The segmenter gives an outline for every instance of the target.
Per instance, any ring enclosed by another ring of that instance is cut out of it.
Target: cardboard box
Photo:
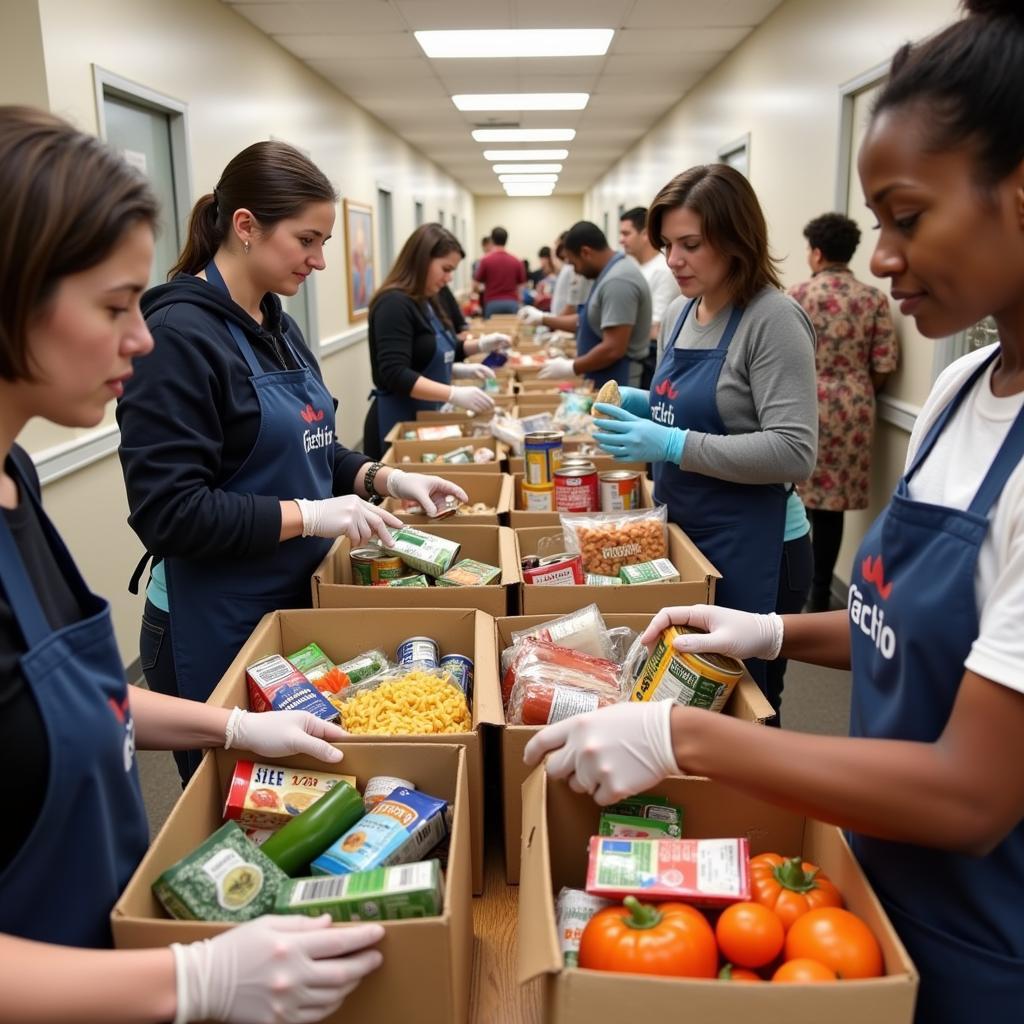
[[[446,470],[463,473],[467,472],[500,473],[504,471],[504,463],[507,457],[507,447],[491,437],[483,438],[467,438],[431,441],[395,440],[380,461],[385,464],[406,470],[418,465],[427,465],[431,473],[442,473]],[[454,450],[469,444],[474,448],[488,448],[495,453],[495,459],[485,463],[444,463],[439,460],[431,463],[423,463],[423,455],[430,453],[438,455]]]
[[[419,608],[423,609],[474,608],[495,616],[517,612],[522,579],[513,531],[509,528],[493,525],[455,525],[451,519],[421,527],[425,532],[457,542],[463,547],[457,559],[470,558],[501,568],[500,582],[480,587],[367,587],[353,583],[350,558],[352,543],[346,536],[337,539],[311,577],[313,606],[317,608]]]
[[[472,420],[479,417],[475,415],[471,417],[466,411],[418,410],[416,416],[416,422],[440,422]],[[492,394],[496,407],[510,413],[515,407],[517,395],[510,393],[500,394]]]
[[[442,477],[460,487],[467,493],[471,504],[482,503],[495,509],[494,513],[481,513],[460,515],[439,521],[422,514],[414,514],[403,511],[403,502],[399,499],[390,498],[385,500],[384,507],[406,523],[419,526],[444,525],[481,525],[488,526],[507,525],[513,502],[513,480],[508,474],[465,474],[443,472]]]
[[[577,376],[571,378],[554,380],[535,377],[519,380],[516,385],[516,390],[523,395],[558,395],[567,390],[584,390],[593,392],[593,383],[586,378]]]
[[[597,829],[599,810],[590,797],[573,793],[564,783],[548,779],[541,767],[531,774],[523,788],[523,856],[518,923],[518,977],[521,984],[543,977],[544,1020],[552,1024],[610,1024],[634,1017],[639,1009],[646,1021],[670,1021],[684,1019],[702,1024],[735,1024],[744,1020],[761,1024],[911,1024],[919,976],[839,830],[773,806],[708,780],[690,778],[668,779],[652,790],[685,807],[684,834],[697,838],[748,836],[752,854],[770,851],[802,856],[817,865],[839,886],[849,908],[864,919],[881,943],[887,975],[876,979],[804,985],[733,984],[712,980],[672,979],[564,968],[555,925],[554,894],[563,886],[582,888],[587,861],[586,842]]]
[[[592,462],[599,473],[616,470],[626,470],[639,472],[646,477],[647,464],[640,462],[616,461],[612,456],[602,455],[588,455],[587,458]],[[508,472],[512,474],[521,474],[525,472],[524,458],[510,454],[508,462]],[[564,441],[563,449],[566,454],[574,454],[578,452],[582,439],[571,436]],[[586,438],[587,443],[592,443],[592,438]]]
[[[561,403],[561,397],[558,395],[521,393],[516,396],[516,403],[519,416],[523,417],[545,412],[553,413],[557,411]]]
[[[524,473],[520,472],[511,475],[513,503],[509,518],[509,524],[514,530],[534,527],[560,527],[559,512],[541,512],[527,511],[522,488]],[[653,482],[640,473],[641,508],[653,508]]]
[[[361,788],[372,775],[389,774],[407,777],[425,792],[451,801],[454,811],[448,866],[445,878],[443,913],[440,917],[384,922],[385,936],[378,947],[385,957],[382,967],[368,976],[346,1000],[341,1010],[324,1019],[330,1024],[363,1021],[403,1020],[441,1024],[467,1021],[474,944],[470,892],[469,809],[465,750],[456,745],[392,744],[345,744],[344,770],[357,776]],[[151,892],[152,881],[164,870],[192,850],[221,824],[224,798],[236,760],[248,757],[244,752],[216,750],[201,765],[115,905],[111,917],[116,948],[146,948],[209,938],[233,926],[228,924],[178,921],[168,918]],[[321,762],[304,756],[267,761],[300,768],[325,768]]]
[[[520,879],[520,833],[522,821],[522,786],[530,771],[522,761],[526,744],[542,727],[506,724],[501,733],[502,782],[506,879],[509,884],[517,884]],[[763,725],[775,712],[749,674],[745,674],[735,688],[722,714]],[[495,620],[495,646],[498,657],[512,642],[512,633],[538,625],[551,617],[546,615],[499,618]],[[648,626],[652,616],[647,614],[605,614],[604,619],[609,628],[627,626],[639,633]]]
[[[385,437],[385,441],[390,444],[397,440],[428,440],[420,437],[409,438],[404,436],[408,433],[427,428],[456,426],[462,429],[462,438],[471,439],[471,432],[478,421],[465,416],[452,413],[440,415],[440,418],[428,422],[423,420],[401,421],[395,424]],[[486,437],[490,436],[489,431],[481,436]]]
[[[406,607],[368,610],[327,608],[277,611],[264,616],[207,701],[219,707],[248,707],[245,674],[246,666],[272,653],[287,654],[315,641],[332,661],[339,662],[376,647],[393,660],[397,645],[413,635],[425,635],[437,640],[440,656],[459,652],[474,660],[473,732],[405,737],[351,736],[346,745],[368,743],[387,744],[400,743],[453,744],[466,748],[473,893],[482,893],[484,877],[484,745],[487,727],[503,722],[499,684],[496,677],[493,618],[473,609],[450,609],[418,610]]]
[[[720,574],[679,527],[668,523],[668,557],[680,572],[680,582],[626,586],[522,586],[520,606],[523,614],[559,615],[596,602],[603,613],[657,612],[662,608],[676,605],[714,603],[715,587]],[[517,563],[527,554],[549,554],[565,550],[561,527],[534,527],[514,530],[517,543]]]

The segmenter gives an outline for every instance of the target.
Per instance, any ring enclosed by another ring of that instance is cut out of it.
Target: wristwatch
[[[375,487],[374,482],[379,471],[383,468],[383,464],[379,462],[372,462],[369,467],[364,477],[364,486],[369,496],[367,500],[371,503],[377,505],[381,504],[387,495],[379,492]]]

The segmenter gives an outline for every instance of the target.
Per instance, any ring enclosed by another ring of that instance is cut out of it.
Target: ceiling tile
[[[417,63],[421,52],[410,35],[401,33],[355,35],[322,33],[318,34],[282,34],[273,36],[276,41],[301,59],[308,60],[335,58],[355,60],[403,61]]]
[[[358,5],[348,2],[281,2],[274,0],[267,2],[248,2],[228,5],[267,34],[291,33],[326,34],[337,33],[356,34],[405,30],[403,19],[386,0],[359,0]],[[358,7],[358,16],[352,16]]]
[[[690,28],[683,32],[661,29],[625,29],[616,33],[609,51],[609,55],[630,54],[650,55],[655,54],[667,54],[686,55],[706,51],[726,52],[736,47],[752,31],[750,26],[720,28]]]
[[[715,0],[714,4],[703,0],[642,0],[634,5],[626,21],[626,27],[637,28],[667,28],[688,29],[707,27],[753,26],[758,24],[780,4],[783,0]]]

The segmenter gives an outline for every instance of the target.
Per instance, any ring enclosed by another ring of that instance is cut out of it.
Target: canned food
[[[640,508],[641,495],[639,471],[615,470],[599,473],[600,489],[600,503],[601,511],[606,512],[631,511]]]
[[[582,558],[579,554],[569,553],[563,553],[539,559],[538,567],[523,571],[524,582],[528,584],[549,586],[582,585],[585,579],[582,564]]]
[[[555,431],[540,431],[526,434],[524,440],[525,482],[532,486],[550,486],[553,482],[555,473],[561,465],[563,433]]]
[[[390,794],[395,788],[404,788],[412,790],[416,788],[412,783],[399,777],[385,776],[372,776],[365,784],[363,795],[364,806],[368,812]]]
[[[554,488],[552,484],[534,486],[524,481],[522,485],[523,503],[526,511],[539,512],[554,512]]]
[[[599,505],[598,475],[595,469],[573,468],[558,470],[555,474],[554,496],[556,510],[560,512],[597,512]]]
[[[567,457],[563,458],[562,469],[585,469],[596,473],[596,466],[590,456],[576,456],[574,457]]]
[[[356,585],[371,586],[402,576],[406,570],[400,557],[385,554],[377,547],[365,547],[352,550],[350,554],[353,581]]]
[[[402,642],[397,648],[396,657],[399,665],[409,665],[415,663],[425,663],[435,669],[438,665],[438,645],[433,639],[423,636],[414,636]]]
[[[540,563],[540,558],[536,555],[528,555],[521,558],[521,568],[524,570],[533,569],[538,567]]]
[[[450,654],[441,659],[439,665],[439,670],[448,673],[467,698],[471,697],[473,685],[474,663],[472,659],[460,654]]]

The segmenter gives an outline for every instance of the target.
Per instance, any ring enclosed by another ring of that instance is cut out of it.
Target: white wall
[[[937,31],[956,16],[959,4],[952,0],[787,0],[585,194],[586,217],[600,224],[605,211],[613,222],[619,205],[646,205],[669,179],[692,165],[716,161],[719,149],[749,133],[750,178],[765,211],[772,248],[783,259],[783,277],[788,285],[808,276],[802,226],[815,215],[833,209],[839,158],[839,87],[889,60],[899,44]],[[905,429],[882,421],[875,435],[871,509],[847,515],[846,534],[836,571],[844,580],[862,534],[889,496],[901,472],[909,436]],[[934,343],[923,338],[893,309],[904,350],[901,369],[888,384],[886,393],[913,410],[923,401],[931,384]],[[855,265],[865,280],[873,236],[865,234]],[[856,180],[850,190],[851,210],[859,209],[863,200]]]
[[[16,100],[46,105],[88,132],[98,131],[93,65],[188,104],[193,198],[212,189],[226,162],[246,145],[273,136],[306,149],[344,196],[375,205],[378,186],[392,191],[395,252],[414,227],[414,201],[423,201],[429,217],[438,207],[465,220],[471,237],[475,232],[472,196],[456,181],[218,0],[176,0],[175,4],[132,0],[4,0],[0,69],[1,101]],[[136,658],[141,599],[129,596],[125,589],[142,547],[127,526],[124,486],[116,456],[109,455],[47,487],[43,498],[93,589],[110,598],[120,649],[127,664]],[[326,381],[340,401],[338,435],[350,445],[360,439],[370,385],[364,326],[349,322],[344,265],[344,234],[340,217],[327,250],[328,268],[317,277],[317,315],[321,341],[329,343],[323,365]],[[33,8],[40,26],[33,60]],[[26,82],[18,95],[10,88],[12,80]]]
[[[4,0],[0,9],[0,104],[23,104],[46,108],[48,100],[42,55],[43,51],[42,36],[37,0]]]
[[[503,226],[509,233],[508,249],[521,259],[528,259],[532,270],[540,265],[536,254],[542,246],[554,247],[557,236],[583,217],[583,197],[578,195],[558,195],[537,198],[527,197],[479,196],[475,197],[475,218],[478,229],[467,250],[474,259],[479,253],[479,240],[497,226]]]

